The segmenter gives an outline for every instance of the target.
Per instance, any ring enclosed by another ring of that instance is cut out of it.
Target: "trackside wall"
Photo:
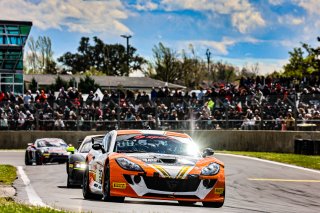
[[[243,131],[217,130],[213,131],[203,130],[198,130],[196,131],[179,131],[189,134],[198,143],[201,148],[210,147],[216,150],[243,151],[277,152],[290,153],[294,153],[294,140],[298,138],[316,140],[320,140],[320,132],[284,131]],[[83,139],[86,135],[103,134],[106,132],[87,131],[89,132],[81,131],[74,131],[76,132],[68,131],[0,131],[0,149],[22,149],[26,148],[27,144],[33,142],[38,138],[47,137],[56,137],[64,139],[67,143],[71,143],[76,146],[79,139]]]

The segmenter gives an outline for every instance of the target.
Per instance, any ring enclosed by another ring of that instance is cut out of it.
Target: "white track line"
[[[312,169],[310,169],[298,166],[282,163],[272,161],[268,160],[266,160],[258,158],[245,156],[239,155],[230,154],[220,153],[215,153],[218,155],[222,155],[235,157],[248,159],[272,164],[276,165],[283,166],[296,169],[302,170],[306,171],[320,174],[320,171]]]
[[[41,199],[37,194],[30,183],[30,181],[28,177],[24,171],[22,166],[18,166],[17,168],[23,182],[26,187],[25,187],[29,201],[32,205],[44,207],[50,207],[43,203]]]

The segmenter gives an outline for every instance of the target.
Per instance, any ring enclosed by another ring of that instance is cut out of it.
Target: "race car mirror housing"
[[[96,150],[98,150],[96,151],[101,150],[104,155],[106,152],[102,144],[98,143],[96,143],[92,145],[92,149]]]
[[[205,148],[202,153],[202,157],[205,158],[205,157],[214,155],[214,150],[210,148]]]

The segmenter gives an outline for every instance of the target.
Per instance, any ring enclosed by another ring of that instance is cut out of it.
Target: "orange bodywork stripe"
[[[117,133],[117,135],[121,135],[134,134],[141,134],[142,132],[138,130],[118,130]]]
[[[185,138],[189,138],[189,136],[187,134],[174,132],[165,132],[165,135],[168,136],[178,137]]]

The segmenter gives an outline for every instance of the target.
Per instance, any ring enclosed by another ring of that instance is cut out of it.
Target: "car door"
[[[104,164],[105,160],[107,157],[108,151],[108,147],[110,143],[112,137],[110,133],[107,133],[105,137],[101,140],[101,138],[96,140],[95,139],[95,143],[101,143],[104,148],[106,152],[105,153],[101,150],[94,150],[94,155],[92,162],[90,165],[90,166],[95,174],[93,178],[94,178],[94,182],[91,189],[93,193],[94,192],[102,192],[102,181]],[[93,150],[93,149],[90,151],[91,153]]]

